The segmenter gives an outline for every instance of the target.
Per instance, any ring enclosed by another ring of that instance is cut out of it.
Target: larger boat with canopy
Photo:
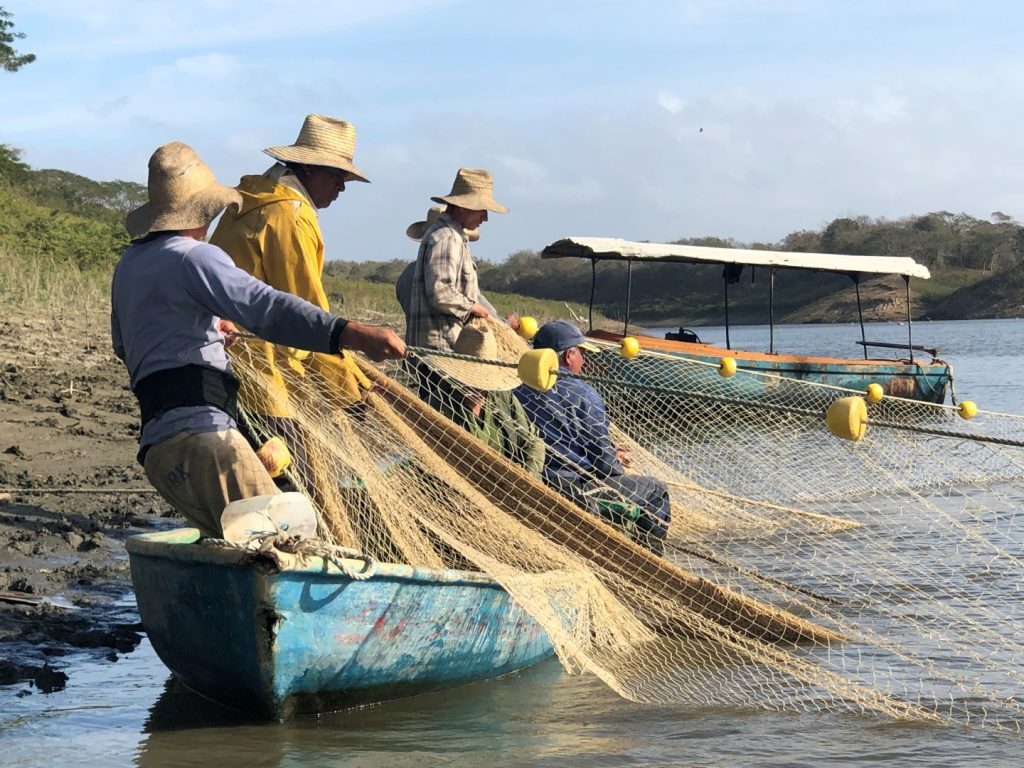
[[[613,238],[571,237],[556,241],[542,250],[542,258],[579,258],[591,261],[590,334],[595,339],[615,342],[629,335],[633,268],[636,263],[722,264],[723,268],[725,347],[702,343],[694,332],[683,329],[665,334],[665,338],[637,336],[640,346],[648,352],[695,359],[717,364],[724,356],[734,359],[739,369],[768,375],[763,380],[769,387],[773,377],[779,376],[862,391],[875,382],[889,395],[942,404],[951,381],[950,365],[938,358],[938,350],[914,344],[910,297],[910,278],[929,279],[928,268],[908,257],[891,257],[789,252],[636,242]],[[863,359],[816,355],[781,354],[776,348],[775,319],[775,279],[779,270],[803,270],[847,275],[855,286],[861,337],[856,343],[863,347]],[[768,322],[769,332],[767,352],[737,349],[731,343],[729,308],[729,286],[738,282],[746,267],[765,269],[769,280]],[[899,275],[905,284],[907,342],[901,343],[867,340],[861,293],[862,279],[878,275]],[[626,263],[627,283],[623,329],[621,335],[593,328],[593,307],[597,276],[596,267],[598,261],[621,261]],[[871,355],[869,349],[892,349],[900,357],[887,359]]]

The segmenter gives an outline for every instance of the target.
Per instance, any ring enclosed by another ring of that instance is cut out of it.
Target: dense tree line
[[[1011,217],[997,211],[987,220],[941,211],[894,220],[866,217],[836,219],[820,230],[803,230],[789,234],[778,243],[744,243],[712,237],[681,240],[677,243],[719,247],[747,247],[772,250],[911,257],[929,267],[940,290],[934,287],[922,307],[923,314],[944,315],[942,300],[953,292],[1024,265],[1024,228]],[[723,318],[724,290],[721,267],[709,266],[636,264],[632,271],[631,305],[634,318],[653,320],[673,318],[689,322],[720,322]],[[517,251],[502,263],[479,263],[481,285],[485,289],[586,304],[591,292],[591,266],[588,261],[573,259],[543,259],[534,251]],[[846,293],[852,284],[848,277],[781,270],[776,276],[776,308],[780,316],[839,291]],[[729,287],[731,319],[741,322],[766,322],[768,283],[765,271],[746,268],[739,283]],[[595,306],[610,317],[622,316],[627,288],[627,272],[624,263],[604,262],[597,265]],[[406,261],[332,264],[331,269],[341,275],[393,284]],[[972,293],[966,304],[977,303],[980,294]],[[968,311],[961,301],[960,311]]]
[[[39,259],[44,264],[48,261],[70,262],[81,269],[110,268],[129,239],[123,225],[125,212],[147,200],[146,187],[135,183],[120,181],[99,182],[68,172],[56,170],[34,170],[22,161],[18,150],[0,143],[0,248],[23,257]]]

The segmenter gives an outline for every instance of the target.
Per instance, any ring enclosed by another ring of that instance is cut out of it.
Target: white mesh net
[[[759,381],[742,372],[727,380],[700,363],[649,353],[625,361],[613,347],[589,355],[581,378],[562,374],[547,393],[481,392],[444,375],[424,358],[379,369],[360,363],[377,385],[363,403],[346,407],[314,373],[283,367],[285,390],[262,376],[258,342],[244,341],[233,348],[243,404],[288,397],[276,413],[295,413],[287,419],[246,411],[256,442],[283,436],[295,459],[289,475],[319,510],[324,538],[387,561],[484,571],[498,581],[547,631],[566,670],[594,672],[620,695],[641,702],[804,710],[843,709],[1020,731],[1022,723],[1022,527],[1019,482],[1024,474],[1024,419],[986,411],[966,422],[951,408],[891,399],[869,406],[867,436],[858,442],[836,439],[825,426],[824,411],[834,399],[851,393],[785,379]],[[573,462],[565,445],[583,447],[604,437],[579,433],[588,425],[579,397],[581,381],[599,392],[609,415],[611,441],[628,461],[626,477],[654,479],[624,482],[595,454]],[[504,360],[517,360],[526,344],[495,324]],[[565,422],[537,417],[530,400],[545,399],[553,414],[577,414]],[[664,490],[670,499],[671,522],[664,537]],[[507,374],[509,364],[495,361],[489,367]],[[530,454],[540,437],[542,455]]]

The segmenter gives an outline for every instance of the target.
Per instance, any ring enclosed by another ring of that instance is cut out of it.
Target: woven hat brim
[[[127,231],[132,238],[138,238],[155,231],[173,231],[198,228],[208,225],[223,209],[233,205],[237,210],[242,204],[242,196],[237,189],[215,183],[199,191],[182,201],[171,206],[153,204],[148,202],[130,212],[126,217],[125,224]]]
[[[428,221],[417,221],[407,227],[406,234],[410,239],[418,241],[422,239],[429,225]]]
[[[515,389],[521,382],[516,369],[501,365],[485,362],[477,362],[445,357],[436,357],[428,355],[424,358],[434,367],[450,377],[471,388],[486,391],[504,391]]]
[[[479,194],[466,194],[462,195],[450,195],[442,197],[431,197],[430,199],[435,202],[454,205],[469,210],[479,211],[486,210],[498,213],[508,213],[508,208],[496,202],[492,197]]]
[[[369,179],[354,165],[351,159],[339,154],[308,147],[289,146],[265,147],[264,152],[275,159],[284,162],[292,162],[329,167],[345,171],[349,180],[360,181],[369,183]]]
[[[407,237],[418,242],[422,239],[431,223],[426,221],[417,221],[407,227],[406,232]],[[475,229],[464,229],[464,233],[470,242],[476,242],[480,237],[479,231]]]

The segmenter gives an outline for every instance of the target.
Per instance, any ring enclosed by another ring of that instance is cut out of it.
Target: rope
[[[274,545],[281,551],[295,554],[300,557],[318,556],[332,563],[346,576],[354,580],[362,581],[370,578],[375,575],[377,563],[374,558],[355,549],[334,545],[319,539],[301,539],[297,537],[290,537]],[[345,560],[359,560],[364,564],[361,570],[357,570],[351,567]]]
[[[630,381],[629,386],[631,390],[670,396],[684,396],[726,405],[749,406],[774,412],[825,419],[825,412],[781,404],[776,404],[739,398],[732,398],[691,390],[673,388]],[[905,431],[1013,447],[1024,447],[1024,440],[1006,438],[968,433],[959,431],[902,424],[881,420],[869,419],[866,423],[870,426],[876,426]],[[516,369],[517,364],[498,360],[484,360],[478,357],[450,352],[411,347],[414,352]],[[621,381],[606,377],[559,370],[557,375],[575,378],[587,382],[612,386],[621,386]]]
[[[336,545],[317,539],[303,539],[297,536],[279,537],[278,532],[255,532],[247,542],[237,542],[212,537],[200,539],[199,543],[208,546],[217,546],[253,552],[266,552],[273,548],[281,552],[295,555],[300,558],[317,556],[334,565],[344,576],[357,581],[367,580],[375,575],[377,563],[371,556],[362,553],[357,550]],[[361,569],[353,568],[345,560],[355,560],[364,562]]]

